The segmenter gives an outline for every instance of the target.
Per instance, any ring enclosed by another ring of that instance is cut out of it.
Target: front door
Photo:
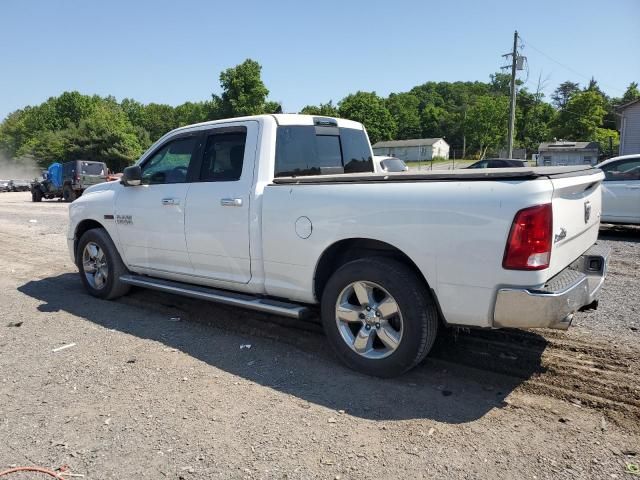
[[[187,207],[185,221],[187,249],[196,275],[225,282],[248,283],[251,277],[249,214],[258,136],[258,122],[247,121],[225,124],[206,132],[203,141],[203,151],[197,181],[191,184],[187,197]]]
[[[606,177],[603,183],[603,202],[602,213],[603,221],[626,223],[636,223],[640,222],[640,157],[636,157],[628,159],[621,160],[605,165],[601,167],[604,172]]]
[[[200,136],[194,134],[170,140],[162,145],[142,163],[142,185],[122,188],[118,193],[115,204],[115,213],[119,236],[127,263],[133,268],[137,267],[156,272],[160,277],[164,273],[174,273],[191,274],[193,270],[187,253],[184,229],[186,196],[189,186],[188,180],[192,161],[199,144]]]

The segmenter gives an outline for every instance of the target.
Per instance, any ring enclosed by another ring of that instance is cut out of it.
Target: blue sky
[[[64,1],[0,0],[0,119],[11,111],[69,90],[176,105],[188,100],[202,100],[219,91],[219,72],[252,57],[263,66],[263,79],[270,90],[270,99],[282,102],[286,112],[294,112],[307,104],[337,100],[356,90],[373,90],[382,95],[406,90],[425,81],[486,80],[502,65],[501,55],[510,49],[514,28],[520,32],[530,67],[527,86],[534,90],[540,72],[549,94],[564,79],[585,83],[592,74],[609,95],[620,96],[631,81],[640,81],[640,0],[480,1],[476,0],[416,1],[334,1],[152,1]]]

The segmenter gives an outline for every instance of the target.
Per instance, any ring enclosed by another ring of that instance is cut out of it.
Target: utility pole
[[[516,107],[516,72],[518,56],[517,48],[518,44],[518,33],[516,30],[514,33],[513,49],[511,55],[512,64],[511,67],[511,80],[510,103],[510,113],[508,131],[508,157],[509,159],[513,158],[513,143]]]
[[[465,126],[466,122],[467,112],[466,108],[465,108],[463,116],[463,140],[462,155],[462,159],[466,159],[466,139]]]

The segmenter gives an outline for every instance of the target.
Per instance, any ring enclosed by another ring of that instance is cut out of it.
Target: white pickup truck
[[[110,300],[125,294],[132,285],[302,319],[319,306],[324,329],[335,352],[349,367],[377,376],[397,376],[419,363],[428,353],[441,326],[493,328],[568,328],[575,311],[593,304],[606,272],[609,251],[595,244],[600,223],[602,171],[588,167],[547,167],[387,174],[375,171],[369,140],[362,125],[349,120],[301,115],[267,115],[203,123],[174,130],[158,140],[135,165],[124,170],[122,180],[93,186],[70,205],[69,250],[89,294]]]

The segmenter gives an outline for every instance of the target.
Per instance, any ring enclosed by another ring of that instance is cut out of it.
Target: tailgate
[[[550,266],[548,272],[552,276],[564,269],[597,241],[601,212],[601,183],[605,176],[599,169],[591,169],[582,174],[549,176],[553,186],[552,206],[553,210],[553,242]]]

